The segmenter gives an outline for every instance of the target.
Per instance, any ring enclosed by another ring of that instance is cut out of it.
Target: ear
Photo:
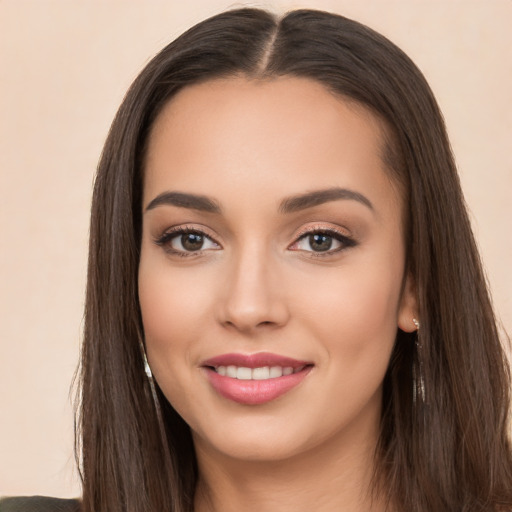
[[[409,332],[413,332],[418,329],[413,320],[414,319],[419,321],[418,312],[418,308],[416,292],[416,285],[412,275],[409,273],[406,277],[401,296],[398,313],[398,326],[402,331]]]

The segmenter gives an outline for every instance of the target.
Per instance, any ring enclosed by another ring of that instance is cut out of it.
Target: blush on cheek
[[[317,296],[311,303],[311,315],[302,314],[304,319],[310,319],[311,323],[309,330],[315,332],[319,339],[327,340],[332,339],[335,343],[324,343],[331,360],[342,360],[345,374],[350,376],[349,381],[358,382],[362,375],[366,375],[365,382],[371,375],[376,377],[366,384],[372,387],[378,385],[388,365],[397,330],[397,306],[399,301],[400,285],[385,276],[366,272],[364,280],[359,276],[344,281],[344,285],[330,289],[330,293]]]
[[[318,294],[310,298],[309,305],[312,318],[323,319],[325,324],[338,324],[341,329],[349,326],[363,330],[378,330],[386,324],[396,325],[396,318],[400,296],[400,286],[395,283],[390,283],[388,279],[381,279],[377,276],[371,276],[376,278],[346,280],[338,287],[332,287],[329,293]]]
[[[142,273],[139,279],[139,299],[144,327],[146,332],[155,331],[155,333],[168,331],[177,322],[190,316],[191,306],[193,299],[187,295],[187,287],[183,288],[177,283],[165,276],[165,271],[147,271]],[[177,293],[177,291],[183,289],[184,292]]]

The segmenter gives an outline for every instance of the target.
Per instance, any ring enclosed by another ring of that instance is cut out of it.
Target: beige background
[[[84,291],[90,194],[95,166],[110,123],[128,85],[151,56],[166,43],[199,20],[231,6],[250,5],[219,0],[199,1],[41,1],[0,0],[0,475],[0,495],[16,494],[79,495],[79,486],[72,453],[73,416],[68,391],[78,355]],[[280,11],[295,7],[312,7],[335,11],[371,25],[402,47],[424,71],[444,112],[498,311],[508,331],[512,332],[512,143],[512,88],[512,0],[374,1],[284,1],[250,3]]]

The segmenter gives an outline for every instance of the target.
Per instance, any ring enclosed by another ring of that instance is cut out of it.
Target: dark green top
[[[80,501],[76,499],[62,499],[39,496],[33,496],[31,497],[9,497],[0,499],[0,512],[80,512]]]

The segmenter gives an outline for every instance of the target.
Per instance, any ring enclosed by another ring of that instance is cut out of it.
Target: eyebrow
[[[221,209],[217,202],[206,196],[192,194],[179,192],[172,192],[168,191],[160,194],[151,201],[146,208],[146,211],[150,210],[162,205],[168,205],[191,209],[197,210],[209,213],[221,214]]]
[[[360,193],[349,189],[337,187],[318,190],[287,198],[281,202],[279,209],[281,213],[287,214],[303,210],[329,202],[337,200],[353,200],[362,204],[373,211],[374,207],[369,199]]]
[[[370,200],[360,193],[349,189],[337,187],[313,191],[298,195],[285,198],[280,204],[278,211],[283,214],[288,214],[300,211],[320,205],[329,202],[337,200],[353,200],[362,204],[373,211],[374,209]],[[146,208],[146,212],[162,205],[168,205],[201,211],[209,213],[220,214],[222,210],[215,200],[206,196],[180,192],[168,191],[160,194],[151,201]]]

